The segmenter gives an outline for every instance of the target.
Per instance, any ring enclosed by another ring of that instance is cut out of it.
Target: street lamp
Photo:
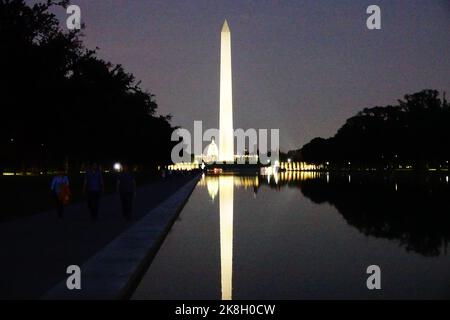
[[[119,163],[115,163],[113,167],[115,171],[119,172],[120,170],[121,172],[122,167],[123,166]]]

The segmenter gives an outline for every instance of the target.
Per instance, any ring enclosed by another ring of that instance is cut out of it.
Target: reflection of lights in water
[[[208,192],[212,200],[214,201],[216,196],[219,190],[219,179],[216,177],[212,177],[211,179],[207,179],[206,183]]]
[[[236,187],[244,187],[245,189],[259,186],[259,177],[257,176],[234,176],[233,179],[235,188]],[[208,187],[209,183],[214,183],[218,184],[219,182],[219,175],[202,175],[202,179],[199,182],[199,186]]]
[[[331,182],[330,181],[330,176],[328,172],[326,175],[327,183]]]
[[[209,195],[214,200],[219,192],[220,226],[220,257],[221,279],[221,294],[222,300],[232,300],[233,280],[233,220],[234,210],[233,206],[234,196],[234,187],[241,187],[245,188],[252,187],[258,187],[260,183],[259,176],[242,176],[220,175],[208,175],[203,174],[201,179],[199,185],[206,187]],[[294,171],[290,172],[283,172],[276,174],[267,174],[268,182],[273,178],[276,184],[280,181],[303,181],[311,179],[324,178],[324,173],[309,171]],[[326,173],[327,181],[329,181],[329,173]]]
[[[274,180],[275,184],[278,184],[279,180],[279,176],[278,172],[275,172],[274,175]]]
[[[348,183],[351,183],[351,175],[348,175]]]
[[[395,183],[395,191],[398,191],[398,185],[399,184]]]
[[[234,187],[259,187],[259,176],[245,176],[237,177],[224,175],[214,176],[203,175],[198,185],[206,186],[209,194],[212,199],[216,198],[218,190],[219,195],[220,219],[220,246],[221,268],[221,290],[222,300],[232,300],[233,243],[233,215]]]
[[[446,177],[446,181],[448,184],[449,180],[449,177],[447,175]]]
[[[233,222],[234,180],[234,176],[219,176],[220,220],[220,241],[221,263],[221,286],[222,300],[232,300],[232,279],[233,257]]]

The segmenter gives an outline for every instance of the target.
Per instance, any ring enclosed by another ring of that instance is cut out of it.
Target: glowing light
[[[278,186],[279,180],[279,176],[278,172],[274,172],[274,180],[275,184],[277,184]]]
[[[289,158],[288,161],[288,163],[291,163],[292,161],[293,160]]]
[[[220,176],[219,179],[220,215],[220,246],[221,268],[221,284],[222,300],[232,300],[232,282],[233,260],[233,221],[234,183],[234,176]]]
[[[213,171],[214,174],[219,174],[223,172],[224,171],[220,168],[214,168]]]
[[[201,167],[199,163],[198,162],[195,162],[191,163],[177,163],[173,165],[169,165],[167,168],[169,169],[167,170],[178,171],[191,171],[197,169],[198,169]]]
[[[201,161],[208,163],[213,163],[217,161],[219,157],[219,153],[218,148],[215,142],[214,137],[211,142],[207,147],[205,150],[204,154],[201,157]]]
[[[115,171],[119,172],[120,171],[122,170],[122,165],[119,163],[115,163],[113,167]]]
[[[225,162],[234,162],[234,143],[233,120],[232,91],[232,75],[231,52],[231,33],[227,21],[225,21],[221,33],[221,55],[220,78],[220,129],[219,160]]]
[[[208,177],[208,179],[206,179],[206,182],[208,193],[214,203],[214,201],[219,191],[219,178],[217,177]]]

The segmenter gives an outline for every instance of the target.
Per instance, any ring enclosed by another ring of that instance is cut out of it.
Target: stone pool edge
[[[196,186],[200,178],[201,174],[197,175],[159,205],[148,213],[92,257],[81,266],[81,290],[69,290],[66,285],[66,279],[59,283],[45,294],[41,299],[48,300],[122,300],[130,298],[142,277],[155,256]]]

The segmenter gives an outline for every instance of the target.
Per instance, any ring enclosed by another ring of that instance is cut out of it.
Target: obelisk
[[[232,74],[231,51],[231,33],[227,22],[225,19],[221,33],[221,56],[220,79],[220,133],[219,156],[219,162],[234,162],[234,143],[233,120],[232,91]]]

